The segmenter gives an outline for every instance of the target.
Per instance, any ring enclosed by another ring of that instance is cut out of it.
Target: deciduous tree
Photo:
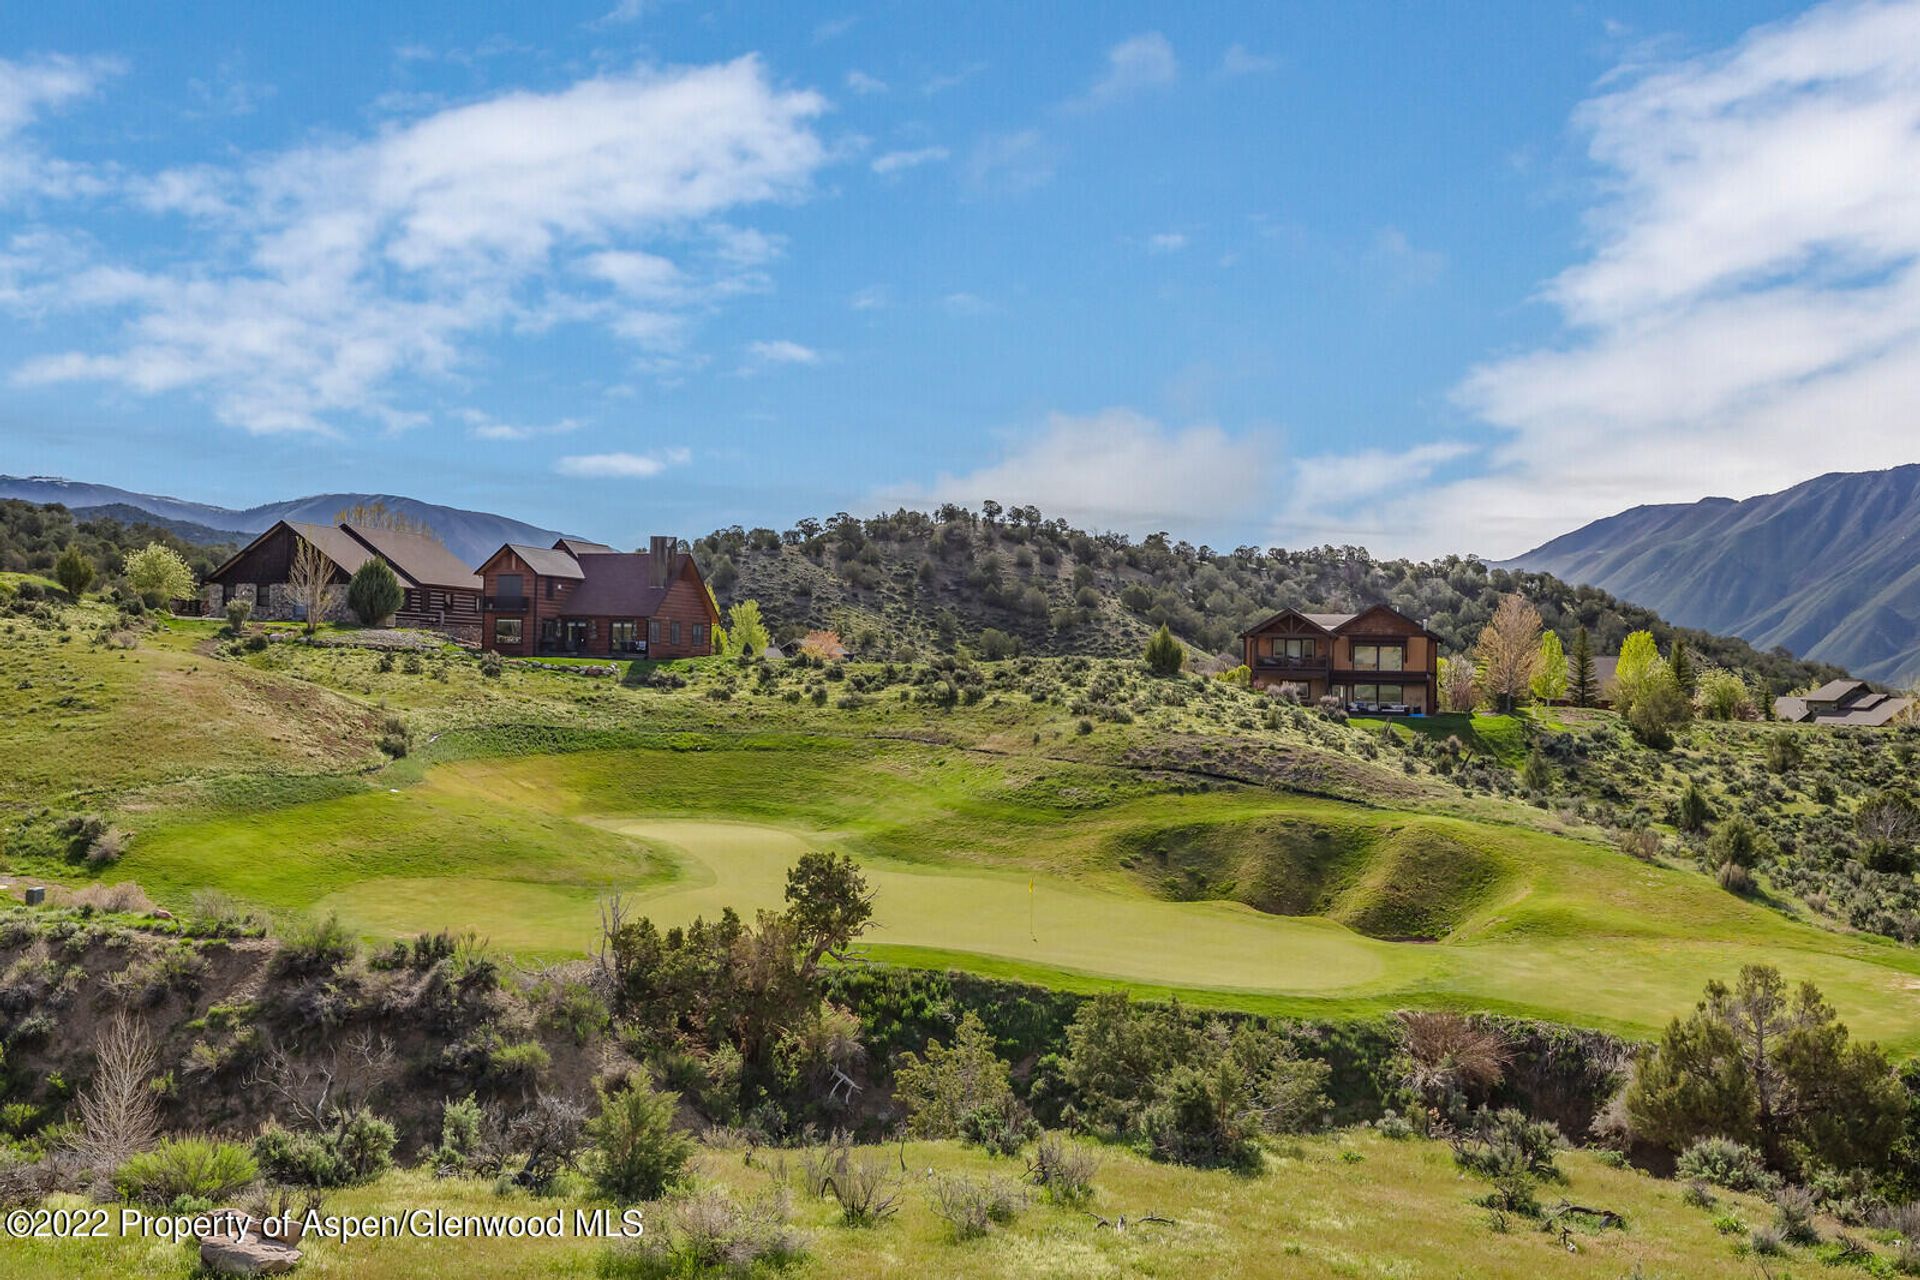
[[[304,611],[305,631],[311,635],[325,613],[334,570],[333,561],[312,544],[303,539],[297,539],[289,574],[287,587],[294,604]]]
[[[173,600],[191,597],[195,589],[194,573],[180,553],[159,542],[153,542],[125,556],[124,569],[129,585],[149,605],[162,605]]]
[[[1502,598],[1491,620],[1481,632],[1475,651],[1483,693],[1493,698],[1502,711],[1511,711],[1517,700],[1528,692],[1539,661],[1541,619],[1537,610],[1519,594],[1509,594]]]
[[[1547,629],[1541,635],[1536,666],[1531,682],[1531,691],[1535,699],[1544,702],[1557,702],[1567,697],[1568,669],[1566,657],[1558,633]]]

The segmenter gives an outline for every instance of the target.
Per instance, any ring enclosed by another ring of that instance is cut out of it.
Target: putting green
[[[1394,946],[1362,937],[1329,920],[1267,916],[1234,902],[1175,903],[1018,873],[935,868],[874,858],[860,859],[876,899],[872,943],[964,953],[1144,983],[1312,994],[1363,994],[1405,974]],[[765,825],[698,820],[600,820],[592,823],[661,848],[676,862],[680,877],[669,886],[620,887],[636,908],[663,925],[684,924],[731,907],[743,914],[782,907],[785,872],[803,852],[832,842]],[[473,929],[508,949],[550,950],[557,926],[572,917],[583,947],[598,925],[596,894],[578,887],[510,881],[470,883],[456,901],[448,897],[444,880],[384,878],[354,885],[323,898],[317,907],[372,933],[401,933],[424,928]]]

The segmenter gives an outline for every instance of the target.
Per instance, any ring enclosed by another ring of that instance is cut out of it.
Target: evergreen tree
[[[77,546],[69,545],[61,554],[55,564],[55,577],[71,598],[77,601],[96,578],[95,564]]]
[[[1149,641],[1145,649],[1144,658],[1150,668],[1158,675],[1169,676],[1177,674],[1184,664],[1185,652],[1179,642],[1173,635],[1169,627],[1163,624]]]
[[[1591,707],[1600,694],[1593,672],[1593,639],[1588,635],[1586,627],[1582,627],[1573,634],[1573,667],[1568,684],[1568,691],[1575,707]]]
[[[364,626],[373,626],[394,614],[404,602],[405,592],[392,568],[382,558],[374,557],[364,562],[353,574],[347,589],[348,606]]]
[[[1684,639],[1676,637],[1671,650],[1669,665],[1676,684],[1687,697],[1691,698],[1696,693],[1697,679]]]

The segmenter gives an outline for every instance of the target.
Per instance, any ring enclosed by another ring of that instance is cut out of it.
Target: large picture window
[[[637,646],[637,627],[635,622],[630,620],[615,620],[610,625],[610,632],[612,647],[616,652],[624,652],[633,651]]]
[[[508,646],[517,647],[521,645],[523,638],[523,620],[519,618],[496,618],[494,625],[494,638],[496,646]]]
[[[496,574],[494,595],[506,599],[524,599],[524,579],[522,574]]]
[[[1401,671],[1404,667],[1404,647],[1399,643],[1387,644],[1370,642],[1366,643],[1355,643],[1352,647],[1352,667],[1356,670],[1381,671]]]
[[[1317,641],[1310,637],[1276,637],[1270,641],[1270,654],[1277,658],[1303,659],[1315,657]]]

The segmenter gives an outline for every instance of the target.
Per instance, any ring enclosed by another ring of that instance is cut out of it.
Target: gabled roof
[[[302,540],[314,546],[349,577],[374,554],[369,548],[336,526],[281,520],[233,558],[237,559],[248,550],[264,541],[278,529],[283,526]]]
[[[422,534],[348,523],[342,526],[343,530],[385,560],[408,585],[478,592],[482,586],[481,579],[458,560],[446,546],[436,539]]]
[[[562,537],[553,544],[553,549],[564,551],[575,556],[592,553],[612,553],[616,549],[608,545],[581,539]]]
[[[1242,632],[1242,636],[1253,635],[1267,630],[1283,619],[1290,617],[1296,618],[1321,631],[1331,633],[1335,627],[1353,616],[1349,614],[1311,614],[1290,607],[1282,609]]]
[[[588,553],[578,558],[585,579],[562,606],[562,613],[575,615],[650,617],[657,611],[679,567],[677,555],[665,585],[656,585],[653,578],[654,558],[648,553]]]
[[[482,562],[482,568],[500,555],[501,551],[513,551],[536,575],[579,581],[584,577],[580,564],[574,556],[564,550],[507,543]]]
[[[1437,639],[1426,627],[1385,604],[1374,604],[1357,612],[1343,613],[1308,613],[1292,608],[1282,609],[1242,633],[1243,637],[1264,632],[1284,618],[1294,617],[1327,634],[1334,634],[1372,613],[1385,612],[1417,627],[1422,634]]]

